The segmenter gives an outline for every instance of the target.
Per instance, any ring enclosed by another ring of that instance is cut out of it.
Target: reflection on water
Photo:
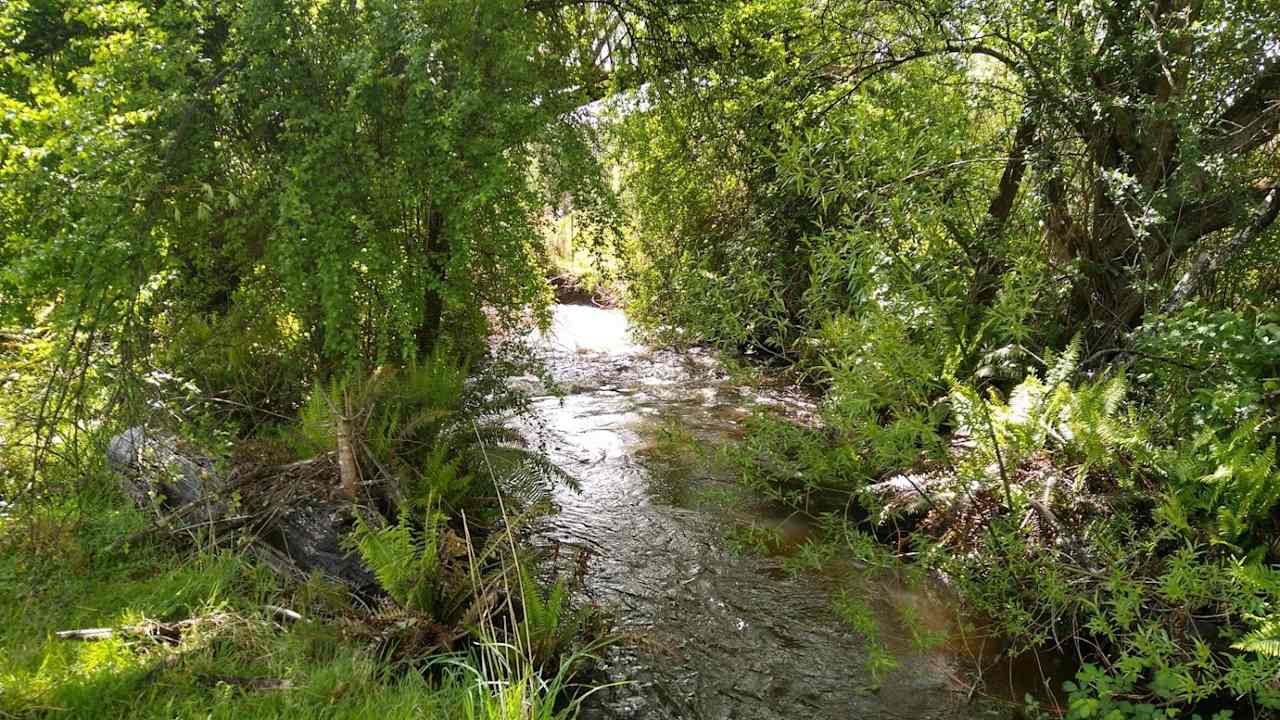
[[[996,713],[968,703],[972,663],[966,656],[995,655],[992,643],[972,638],[922,651],[914,641],[921,632],[959,638],[952,606],[940,588],[912,589],[891,573],[862,578],[897,668],[876,679],[870,675],[866,642],[839,621],[832,608],[832,595],[843,578],[836,572],[794,574],[780,571],[779,559],[732,551],[724,531],[734,522],[777,523],[784,520],[767,509],[713,501],[740,492],[735,486],[668,455],[679,446],[662,433],[679,433],[696,448],[712,449],[741,434],[739,424],[751,402],[750,393],[731,384],[712,358],[696,353],[679,355],[646,349],[632,340],[621,311],[557,305],[552,328],[540,342],[553,377],[571,391],[563,398],[547,395],[534,400],[550,457],[581,482],[581,492],[558,491],[559,511],[539,530],[540,541],[583,551],[590,556],[584,592],[593,600],[617,609],[625,640],[608,654],[605,669],[612,677],[633,681],[594,696],[589,718],[952,718],[986,717]],[[781,525],[793,544],[803,541],[809,528],[791,519]],[[804,399],[777,392],[768,401],[807,412]],[[910,618],[914,634],[899,621]]]
[[[552,324],[549,330],[542,338],[543,344],[557,352],[591,352],[618,355],[644,351],[643,346],[636,344],[632,339],[628,322],[622,310],[601,308],[585,305],[557,305],[554,310]]]

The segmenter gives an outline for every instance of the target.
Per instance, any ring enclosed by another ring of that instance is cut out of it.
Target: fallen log
[[[338,469],[330,457],[225,476],[216,469],[213,459],[181,451],[174,437],[135,426],[112,439],[108,448],[109,463],[119,476],[122,489],[140,508],[156,513],[160,527],[174,534],[191,533],[204,528],[209,534],[234,532],[247,539],[251,551],[277,573],[300,580],[315,572],[343,582],[364,597],[381,594],[375,577],[359,557],[342,549],[341,538],[352,527],[354,503],[334,494]]]

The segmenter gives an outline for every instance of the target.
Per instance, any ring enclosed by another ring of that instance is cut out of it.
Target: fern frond
[[[359,512],[347,541],[354,548],[388,594],[400,607],[432,612],[436,594],[434,585],[440,572],[439,542],[442,520],[437,513],[428,513],[422,530],[416,530],[406,513],[401,513],[396,522],[379,526]]]
[[[1280,658],[1280,618],[1272,618],[1267,620],[1260,626],[1247,634],[1237,642],[1232,644],[1232,648],[1257,653],[1269,657]]]
[[[1077,334],[1056,359],[1045,377],[1045,384],[1049,387],[1054,388],[1066,384],[1075,371],[1078,364],[1081,347],[1081,338]]]

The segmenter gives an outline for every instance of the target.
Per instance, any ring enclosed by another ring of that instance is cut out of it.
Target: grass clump
[[[31,531],[20,518],[8,517],[2,529],[0,574],[0,715],[18,717],[145,718],[202,717],[361,718],[368,717],[565,718],[575,714],[573,675],[588,658],[571,650],[555,654],[549,678],[517,652],[495,654],[484,642],[448,654],[425,655],[416,668],[388,663],[385,648],[372,643],[363,609],[344,588],[318,577],[293,586],[251,558],[228,549],[189,549],[160,541],[142,541],[106,557],[95,554],[107,541],[145,526],[145,518],[108,491],[84,504],[81,519],[61,529],[55,546],[31,547]],[[91,642],[61,639],[55,633],[70,629],[149,625],[181,626],[177,637],[120,636]],[[531,634],[555,635],[557,619],[529,625]],[[286,620],[275,608],[288,608],[302,615],[301,621]],[[555,614],[544,601],[539,617]]]

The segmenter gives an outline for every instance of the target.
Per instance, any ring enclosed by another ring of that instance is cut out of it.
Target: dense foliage
[[[3,240],[5,321],[29,326],[33,313],[54,302],[56,324],[100,334],[125,360],[146,365],[153,343],[175,345],[183,356],[212,342],[243,364],[255,363],[262,345],[287,345],[291,362],[323,371],[429,354],[439,339],[469,349],[484,332],[486,307],[507,324],[545,303],[540,226],[543,209],[571,190],[578,207],[608,213],[607,192],[590,151],[592,128],[575,110],[599,85],[598,69],[571,53],[585,31],[555,13],[525,11],[520,3],[289,2],[81,3],[6,2],[2,19]],[[243,378],[213,378],[209,391],[250,384]]]
[[[412,668],[418,680],[385,709],[474,717],[564,717],[577,711],[566,687],[596,616],[568,607],[565,581],[545,594],[522,564],[526,550],[511,538],[530,515],[545,511],[549,483],[565,479],[537,456],[513,447],[502,421],[523,406],[500,382],[513,354],[486,345],[494,330],[512,335],[543,318],[550,296],[543,236],[549,210],[571,194],[582,227],[601,235],[616,215],[611,192],[594,151],[596,129],[579,107],[605,92],[597,47],[603,14],[589,7],[496,2],[249,0],[133,1],[21,0],[0,6],[0,321],[5,378],[0,401],[0,540],[38,565],[50,550],[38,539],[46,522],[67,548],[88,544],[85,513],[109,511],[121,536],[107,544],[118,549],[167,527],[200,549],[196,567],[212,563],[230,576],[264,569],[240,555],[271,520],[258,519],[252,532],[193,529],[159,491],[153,508],[123,508],[103,461],[108,438],[139,423],[181,435],[184,446],[214,456],[210,471],[235,477],[235,492],[215,502],[235,504],[243,517],[269,517],[302,494],[341,498],[351,509],[310,520],[340,526],[345,550],[372,573],[377,596],[329,605],[301,599],[299,609],[317,617],[355,682],[369,682],[350,712],[383,715],[372,695],[390,667]],[[108,665],[28,638],[5,638],[0,713],[32,714],[51,701],[91,715],[94,683],[119,684],[115,706],[179,663],[159,652]],[[217,639],[224,625],[262,624],[249,588],[234,587],[225,613],[215,586],[206,599],[163,611],[192,627],[214,625],[207,653],[197,638],[174,640],[218,672],[244,663],[243,637]],[[42,633],[60,616],[31,608],[81,593],[40,583],[32,566],[18,566],[0,585],[16,619],[38,616]],[[302,647],[270,642],[282,654],[322,674],[333,664]],[[82,566],[65,570],[86,592],[120,583]],[[137,604],[93,605],[112,614],[154,612],[144,597]],[[274,562],[286,581],[261,592],[292,593],[299,572]],[[321,713],[309,703],[266,705],[264,712]],[[289,491],[255,499],[250,477]]]
[[[1269,2],[802,2],[732,2],[682,28],[696,50],[680,72],[664,72],[621,109],[615,133],[626,180],[631,310],[656,338],[715,343],[791,369],[822,396],[822,430],[800,429],[763,413],[731,459],[745,481],[788,506],[822,517],[831,500],[856,495],[866,512],[856,529],[913,543],[916,558],[945,572],[963,597],[1019,649],[1063,649],[1086,663],[1063,708],[1078,717],[1272,712],[1279,706],[1274,630],[1280,599],[1275,532],[1280,500],[1276,267],[1280,114],[1280,8]],[[847,553],[858,553],[847,528],[832,535]]]
[[[546,319],[549,231],[589,239],[602,275],[621,275],[628,312],[657,341],[710,343],[792,373],[822,400],[816,428],[760,413],[730,458],[748,486],[820,522],[830,542],[796,557],[808,566],[873,554],[871,536],[947,577],[969,607],[1019,650],[1069,652],[1081,665],[1060,709],[1074,717],[1236,716],[1280,712],[1280,229],[1280,7],[1275,0],[890,0],[164,0],[9,0],[0,7],[0,329],[0,500],[24,502],[28,549],[77,545],[49,528],[104,504],[100,447],[111,434],[136,423],[177,427],[209,447],[320,463],[347,498],[378,510],[353,516],[347,544],[375,573],[390,604],[383,644],[436,651],[465,636],[506,638],[545,672],[587,621],[570,610],[564,588],[534,593],[516,552],[461,541],[475,520],[493,530],[514,525],[492,495],[561,478],[536,458],[506,447],[501,414],[519,408],[497,385],[519,370],[489,353],[489,342]],[[875,633],[848,592],[834,605],[861,633]],[[467,702],[525,702],[481,692]],[[489,612],[505,597],[511,624]],[[215,553],[200,561],[236,575]],[[67,594],[38,587],[30,601]]]
[[[670,291],[686,302],[669,304],[671,319],[709,297],[732,303],[734,312],[689,312],[679,318],[727,341],[755,341],[794,354],[828,322],[894,303],[919,305],[923,326],[948,333],[952,341],[993,349],[1030,331],[1042,344],[1085,333],[1088,353],[1107,352],[1152,309],[1183,304],[1205,281],[1202,271],[1233,259],[1267,263],[1268,229],[1274,217],[1277,61],[1275,8],[1263,3],[1104,3],[1073,8],[1049,3],[884,4],[758,2],[731,5],[714,24],[694,31],[709,57],[682,73],[668,73],[646,89],[647,112],[629,113],[622,134],[629,151],[629,185],[639,217],[640,303]],[[1251,290],[1272,290],[1268,273],[1261,266],[1220,287],[1224,299],[1244,299]],[[1170,292],[1185,270],[1195,273]],[[742,320],[716,326],[725,314]]]

